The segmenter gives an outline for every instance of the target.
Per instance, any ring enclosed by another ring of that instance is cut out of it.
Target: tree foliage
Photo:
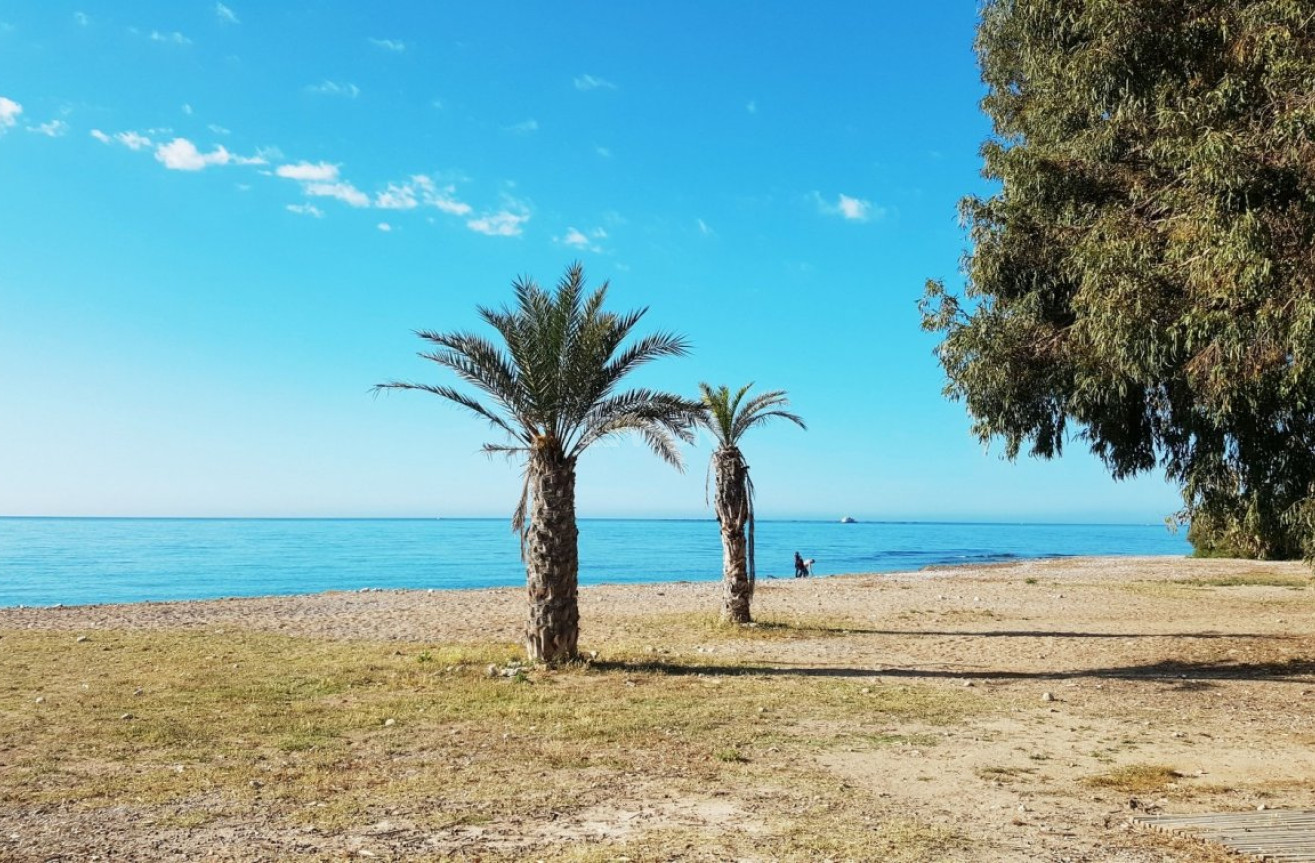
[[[933,281],[923,302],[924,328],[944,333],[938,354],[948,375],[947,394],[965,400],[980,439],[1000,438],[1011,459],[1021,451],[1052,458],[1075,432],[1118,478],[1162,468],[1180,487],[1197,550],[1285,558],[1315,550],[1315,153],[1315,6],[1299,0],[986,0],[976,44],[995,134],[983,145],[984,176],[999,183],[996,195],[964,199],[961,212],[970,233],[966,298],[957,298]]]
[[[546,291],[531,279],[521,278],[512,283],[516,304],[500,309],[478,307],[478,314],[500,337],[502,345],[471,332],[416,331],[418,336],[434,347],[419,355],[451,371],[485,396],[483,400],[446,385],[397,381],[380,384],[376,389],[405,389],[429,392],[462,406],[505,434],[508,441],[484,444],[485,453],[527,458],[536,448],[551,448],[571,463],[593,443],[635,433],[662,459],[679,468],[682,464],[677,441],[692,442],[690,430],[701,415],[701,405],[678,395],[641,388],[618,391],[618,386],[635,368],[662,357],[687,355],[689,343],[675,334],[660,332],[641,337],[622,347],[648,309],[617,314],[603,309],[609,284],[587,292],[583,268],[578,262],[570,266],[554,291]],[[527,480],[512,526],[523,531],[531,486]]]

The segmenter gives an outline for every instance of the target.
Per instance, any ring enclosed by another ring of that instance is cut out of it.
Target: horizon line
[[[368,521],[414,521],[418,522],[441,521],[509,521],[506,516],[209,516],[111,515],[0,515],[0,521],[13,520],[56,521],[62,520],[97,521],[327,521],[351,522]],[[1005,526],[1160,527],[1171,529],[1167,522],[1063,521],[944,519],[861,519],[846,523],[837,518],[782,517],[778,518],[757,518],[758,522],[808,523],[846,525],[851,524]],[[692,516],[578,516],[579,521],[716,522],[715,516],[696,517]]]

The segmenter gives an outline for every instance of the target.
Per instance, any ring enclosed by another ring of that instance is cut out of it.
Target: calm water
[[[518,543],[505,520],[316,520],[52,519],[0,518],[0,606],[104,603],[302,593],[363,588],[467,588],[524,584]],[[815,574],[914,570],[931,565],[1077,555],[1182,555],[1191,551],[1184,538],[1158,525],[1048,525],[925,523],[840,523],[802,521],[770,521],[757,524],[758,576],[791,576],[794,550],[816,559]],[[580,524],[581,580],[584,584],[719,579],[721,555],[717,526],[711,520],[583,520]]]

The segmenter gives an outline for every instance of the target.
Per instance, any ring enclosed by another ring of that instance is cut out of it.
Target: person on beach
[[[795,568],[794,575],[797,578],[809,576],[808,568],[800,553],[796,550],[794,557],[794,564]]]

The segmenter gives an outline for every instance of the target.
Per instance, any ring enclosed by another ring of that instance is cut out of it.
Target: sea
[[[505,519],[276,519],[0,518],[0,607],[119,603],[401,588],[445,590],[523,585],[525,579],[518,539]],[[1088,555],[1187,555],[1191,550],[1183,535],[1158,525],[839,522],[763,520],[756,524],[756,559],[758,578],[792,578],[794,552],[815,560],[814,576],[918,570],[929,567]],[[583,519],[579,522],[580,581],[585,584],[718,580],[721,574],[721,545],[714,520]]]

